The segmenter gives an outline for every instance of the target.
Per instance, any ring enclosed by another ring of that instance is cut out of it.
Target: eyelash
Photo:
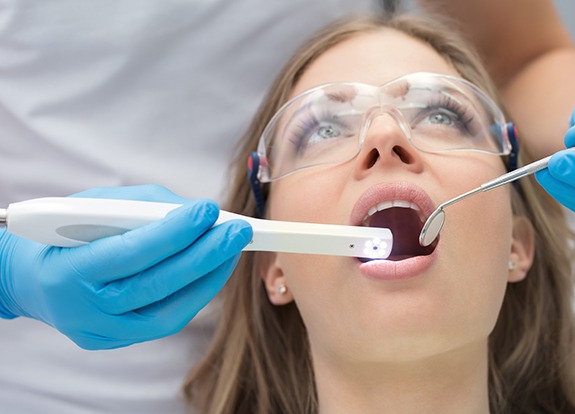
[[[457,119],[465,129],[466,131],[470,132],[470,127],[473,123],[474,119],[474,115],[464,106],[450,96],[442,95],[443,96],[435,101],[437,102],[432,102],[428,105],[427,110],[429,111],[441,109],[446,110],[453,113],[457,116]]]
[[[324,123],[342,127],[337,115],[323,108],[322,112],[316,115],[308,112],[298,120],[298,123],[291,128],[289,141],[295,146],[296,153],[300,152],[304,141],[312,132],[315,133],[320,125]],[[435,102],[429,102],[426,106],[426,112],[429,113],[436,111],[446,111],[454,114],[456,119],[454,121],[460,125],[465,132],[471,133],[471,128],[474,122],[474,115],[463,105],[453,98],[447,95],[443,95],[439,98],[435,99]]]
[[[291,137],[288,139],[296,146],[296,152],[300,151],[305,137],[308,137],[312,131],[315,132],[322,123],[327,123],[339,126],[340,122],[336,115],[324,109],[318,116],[307,113],[305,114],[305,118],[300,118],[290,133]],[[321,121],[317,120],[321,118]]]

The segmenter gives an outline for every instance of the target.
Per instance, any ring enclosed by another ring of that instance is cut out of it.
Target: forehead
[[[421,41],[393,29],[383,29],[377,32],[361,34],[353,37],[329,49],[312,63],[304,73],[293,91],[292,96],[319,85],[332,82],[358,82],[376,85],[380,85],[404,75],[415,72],[430,72],[441,73],[459,76],[456,70],[447,62],[432,48]]]

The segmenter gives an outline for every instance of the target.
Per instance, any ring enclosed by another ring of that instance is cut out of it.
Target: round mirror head
[[[438,236],[443,226],[445,219],[445,214],[442,209],[438,209],[431,214],[425,223],[422,229],[419,237],[419,241],[420,245],[424,247],[428,246],[433,243]]]

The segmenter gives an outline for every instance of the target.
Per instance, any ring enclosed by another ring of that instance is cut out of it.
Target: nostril
[[[377,149],[372,149],[366,158],[365,162],[366,166],[366,169],[369,169],[373,167],[376,163],[379,158],[379,153]]]
[[[392,150],[404,164],[411,164],[415,162],[413,157],[410,152],[401,146],[394,146]],[[366,169],[372,168],[377,162],[380,157],[380,152],[376,149],[372,149],[365,159],[365,163]]]
[[[412,164],[414,161],[414,159],[410,152],[406,150],[406,149],[400,146],[394,146],[393,148],[393,152],[398,156],[403,163],[408,164]]]

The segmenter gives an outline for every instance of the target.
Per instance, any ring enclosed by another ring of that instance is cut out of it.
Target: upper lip
[[[364,192],[356,203],[352,211],[350,218],[350,224],[356,226],[361,226],[368,215],[370,210],[380,204],[385,202],[402,201],[411,203],[418,207],[422,215],[423,222],[434,211],[435,207],[430,197],[422,188],[411,183],[403,182],[396,182],[394,183],[382,183],[370,187]]]

